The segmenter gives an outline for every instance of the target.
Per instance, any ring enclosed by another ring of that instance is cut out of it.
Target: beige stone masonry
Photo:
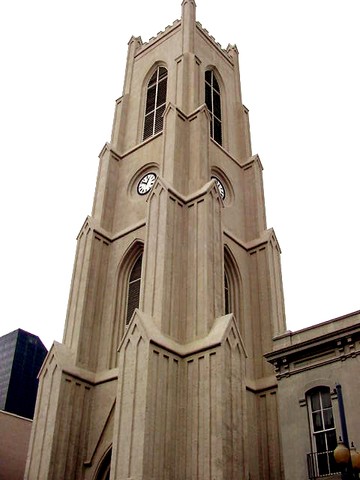
[[[118,437],[114,445],[112,467],[117,479],[154,479],[159,477],[165,467],[168,479],[179,479],[199,477],[217,480],[231,478],[246,478],[246,467],[244,463],[244,410],[245,406],[244,385],[245,351],[236,323],[231,315],[218,318],[208,336],[198,341],[184,345],[172,340],[161,332],[151,317],[136,310],[120,348],[120,375],[123,380],[119,385],[115,422],[120,425]],[[132,391],[131,396],[123,394]],[[224,395],[228,400],[223,402]],[[202,414],[198,416],[199,408]]]
[[[213,242],[208,239],[221,238],[221,200],[213,180],[200,190],[185,198],[168,186],[164,180],[158,178],[149,197],[149,211],[146,242],[144,274],[144,281],[149,287],[145,292],[141,304],[143,311],[151,315],[159,322],[163,332],[181,342],[186,342],[207,335],[212,325],[212,320],[222,312],[223,293],[220,287],[221,281],[222,250],[220,241]],[[195,271],[191,266],[195,264],[195,257],[197,265]]]

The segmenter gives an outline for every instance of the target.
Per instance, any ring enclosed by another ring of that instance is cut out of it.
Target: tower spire
[[[183,0],[182,5],[182,12],[183,36],[183,52],[189,52],[194,53],[194,36],[196,20],[196,4],[194,0]]]

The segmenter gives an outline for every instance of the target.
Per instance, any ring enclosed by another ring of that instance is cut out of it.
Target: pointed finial
[[[193,52],[194,46],[194,38],[196,23],[196,4],[194,0],[182,0],[182,20],[183,42],[183,52]]]
[[[194,5],[195,8],[196,6],[195,0],[184,0],[182,1],[182,5],[183,7],[186,3],[190,3]]]
[[[182,19],[183,19],[191,12],[190,16],[193,17],[194,21],[195,21],[196,14],[195,13],[196,9],[196,5],[195,0],[183,0],[181,5],[182,7]]]
[[[130,40],[128,41],[128,45],[133,44],[131,43],[135,43],[139,46],[140,46],[144,43],[143,42],[140,36],[136,37],[135,36],[131,36]]]

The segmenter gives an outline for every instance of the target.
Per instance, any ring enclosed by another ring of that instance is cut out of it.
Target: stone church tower
[[[229,46],[224,50],[196,20],[195,0],[182,0],[182,17],[147,43],[133,36],[129,43],[123,95],[117,100],[111,141],[102,150],[92,213],[80,230],[63,342],[54,344],[40,372],[40,385],[25,478],[31,480],[106,480],[236,480],[279,480],[283,478],[279,439],[276,380],[263,355],[272,350],[272,337],[285,330],[279,247],[273,230],[266,227],[261,161],[257,155],[252,155],[247,110],[242,104],[237,46]]]

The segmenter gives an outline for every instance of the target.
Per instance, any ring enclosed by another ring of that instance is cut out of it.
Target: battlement
[[[159,32],[158,32],[156,36],[152,37],[146,42],[142,42],[142,39],[141,41],[141,45],[138,51],[138,53],[142,52],[144,48],[145,49],[154,44],[161,39],[177,28],[181,23],[181,20],[177,19],[173,22],[173,23],[165,27],[165,29]]]
[[[151,37],[147,42],[143,42],[140,36],[138,39],[140,45],[137,51],[137,54],[142,52],[149,47],[153,45],[160,40],[173,31],[182,24],[180,19],[176,19],[173,23],[166,26],[164,30],[159,31],[155,36]],[[230,49],[236,48],[236,46],[228,45],[227,48],[223,48],[222,46],[209,32],[199,21],[196,21],[196,26],[199,30],[207,39],[210,43],[214,46],[224,55],[231,61],[231,56],[229,53]]]

